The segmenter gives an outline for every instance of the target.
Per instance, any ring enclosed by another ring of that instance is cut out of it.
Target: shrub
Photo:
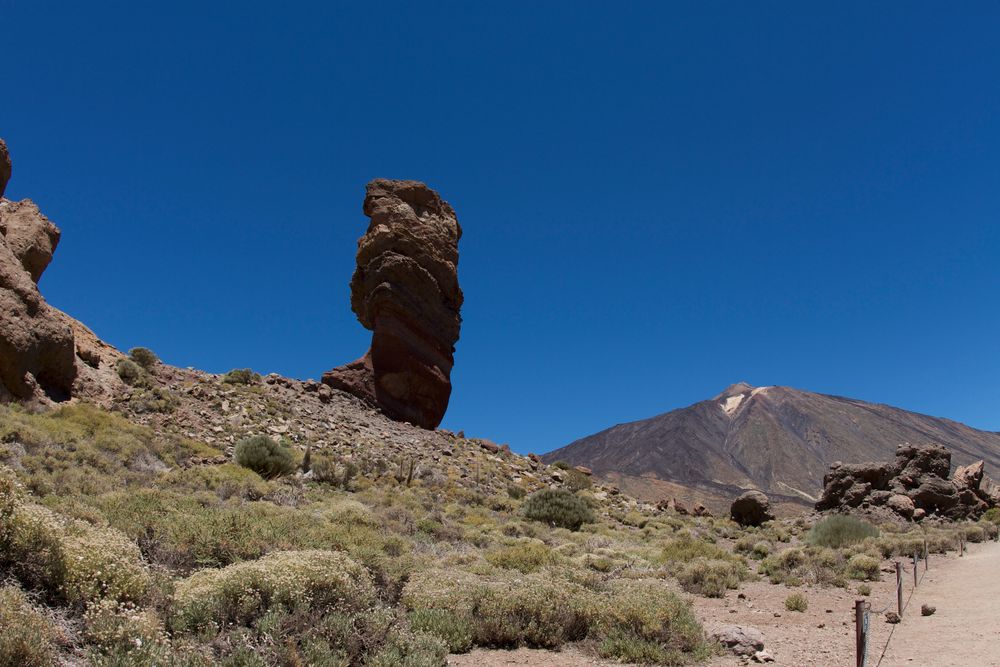
[[[0,665],[31,667],[47,667],[56,664],[57,644],[61,637],[61,633],[51,620],[34,608],[20,589],[12,586],[3,586],[0,590]]]
[[[358,612],[372,607],[377,599],[370,575],[365,568],[339,552],[311,550],[271,553],[255,561],[234,564],[221,569],[202,570],[177,583],[174,599],[175,605],[171,625],[176,632],[191,632],[207,626],[220,628],[229,624],[248,625],[279,604],[286,609],[304,608],[313,611],[335,610],[342,613]]]
[[[98,528],[82,522],[63,519],[48,509],[26,502],[10,477],[0,476],[0,568],[5,568],[27,586],[44,590],[51,599],[79,605],[102,598],[136,601],[144,596],[150,583],[148,574],[142,562],[138,547],[119,532],[108,528]]]
[[[663,548],[661,556],[662,560],[667,563],[684,563],[699,558],[722,560],[733,560],[734,556],[718,545],[686,535],[681,535],[666,542]]]
[[[848,578],[863,581],[876,581],[880,580],[880,569],[881,563],[877,558],[869,554],[862,553],[852,556],[849,560],[845,570],[845,574]]]
[[[867,584],[860,584],[857,588],[857,594],[866,597],[871,595],[871,587]]]
[[[515,484],[507,484],[507,492],[509,497],[515,500],[519,500],[524,498],[527,494],[527,491],[522,487]]]
[[[234,369],[226,373],[223,377],[223,382],[230,384],[251,385],[259,384],[261,380],[261,375],[248,368],[242,369]]]
[[[468,615],[455,614],[448,610],[440,609],[417,609],[410,612],[409,617],[411,627],[415,630],[427,633],[442,639],[447,645],[450,652],[455,653],[466,653],[473,647],[474,631],[472,619]]]
[[[260,435],[241,440],[235,447],[235,457],[238,464],[255,472],[265,479],[271,479],[289,474],[293,471],[295,467],[291,450],[266,436]]]
[[[994,507],[989,509],[982,515],[981,520],[991,522],[999,526],[1000,526],[1000,507]]]
[[[518,576],[477,577],[468,573],[442,570],[429,570],[413,575],[403,591],[402,601],[409,610],[435,610],[450,614],[464,631],[470,632],[475,645],[511,648],[521,646],[556,648],[566,642],[581,639],[586,635],[588,626],[587,593],[578,586],[565,581],[559,582],[538,575]]]
[[[527,518],[548,524],[554,527],[562,527],[574,531],[579,530],[583,524],[593,522],[595,518],[593,511],[588,502],[583,498],[565,489],[553,489],[549,488],[534,493],[525,500],[523,507],[523,513]]]
[[[743,563],[730,560],[698,558],[683,565],[680,570],[676,572],[676,577],[684,590],[709,597],[724,597],[726,590],[737,588],[740,582],[746,580],[751,575]]]
[[[126,358],[121,358],[116,365],[116,371],[120,379],[129,386],[141,388],[149,386],[149,380],[147,375],[143,368],[135,362]]]
[[[808,607],[808,599],[803,593],[793,593],[786,598],[784,603],[787,610],[797,612],[805,612]]]
[[[589,633],[598,643],[598,653],[603,657],[625,662],[682,665],[706,657],[710,649],[705,642],[703,632],[689,604],[668,588],[664,582],[653,580],[622,580],[615,583],[610,592],[593,595],[591,605],[592,626]]]
[[[485,557],[488,562],[497,567],[508,569],[515,569],[525,573],[533,572],[541,567],[556,562],[556,556],[548,546],[541,542],[534,540],[526,540],[513,545],[500,548],[486,553]]]
[[[350,490],[352,482],[358,473],[358,466],[351,461],[342,460],[329,455],[318,455],[311,464],[312,478],[316,482],[330,485],[345,490]]]
[[[566,472],[565,487],[574,492],[591,489],[593,485],[591,477],[575,469],[570,468]]]
[[[159,361],[158,356],[150,349],[143,347],[134,347],[129,352],[129,358],[145,370],[149,371],[153,369]]]
[[[837,549],[860,542],[869,537],[878,538],[879,532],[876,527],[866,522],[847,515],[832,515],[821,520],[812,527],[806,537],[806,542],[812,545],[828,547]]]

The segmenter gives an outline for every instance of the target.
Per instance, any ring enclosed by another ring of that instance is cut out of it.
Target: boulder
[[[358,242],[357,267],[351,282],[351,305],[361,324],[374,332],[369,353],[356,361],[323,374],[323,383],[353,394],[380,408],[388,417],[430,429],[436,428],[446,412],[451,392],[450,374],[454,361],[454,346],[459,337],[463,296],[457,279],[458,245],[462,232],[452,207],[435,192],[420,182],[378,179],[368,183],[363,212],[371,219],[367,232]]]
[[[730,513],[733,520],[742,526],[758,526],[767,521],[773,520],[774,516],[771,511],[768,497],[759,490],[750,490],[743,493],[732,503]]]
[[[907,496],[899,494],[895,494],[890,496],[886,502],[886,506],[902,517],[908,519],[912,519],[915,511],[915,506],[912,500]]]
[[[52,258],[60,237],[59,229],[41,213],[36,205],[28,199],[17,203],[2,199],[0,203],[0,398],[24,400],[46,397],[59,400],[69,398],[76,375],[76,359],[73,329],[63,314],[46,303],[39,292],[37,282]]]
[[[722,624],[710,628],[708,634],[711,639],[721,644],[737,655],[751,656],[765,648],[762,631],[749,626]]]

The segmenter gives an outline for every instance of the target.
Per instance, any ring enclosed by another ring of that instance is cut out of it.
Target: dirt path
[[[902,623],[895,627],[885,655],[879,664],[879,651],[870,654],[869,664],[884,667],[931,665],[937,667],[1000,666],[1000,543],[969,544],[969,552],[962,558],[952,558],[944,568],[929,570],[910,600]],[[932,616],[922,617],[919,609],[923,603],[937,608]]]
[[[882,616],[871,616],[868,667],[1000,667],[1000,543],[969,544],[969,553],[960,559],[956,554],[931,556],[931,566],[910,599],[902,624],[888,625]],[[855,663],[854,603],[857,585],[854,581],[850,590],[806,586],[791,589],[761,581],[743,585],[738,593],[732,591],[723,599],[693,598],[696,613],[707,626],[720,622],[752,626],[764,632],[766,650],[775,658],[775,667],[841,667]],[[610,665],[577,647],[567,646],[560,652],[525,649],[514,651],[476,650],[468,654],[449,657],[449,664],[464,667],[505,667],[517,665],[548,667],[586,667]],[[881,581],[871,583],[870,603],[874,609],[895,608],[895,581],[890,561],[885,562]],[[783,602],[790,592],[804,592],[810,603],[805,613],[787,611]],[[746,663],[734,655],[723,655],[704,663],[700,667],[743,667]],[[924,603],[937,607],[935,615],[922,618],[919,607]],[[903,595],[909,595],[913,584],[908,573]]]

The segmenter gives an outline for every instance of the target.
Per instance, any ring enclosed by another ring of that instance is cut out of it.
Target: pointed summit
[[[722,392],[716,396],[715,396],[713,400],[720,400],[739,395],[752,391],[755,387],[745,382],[741,382],[730,385]]]

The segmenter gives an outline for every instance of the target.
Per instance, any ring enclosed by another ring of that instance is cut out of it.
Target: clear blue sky
[[[730,383],[779,384],[879,401],[1000,431],[1000,5],[994,2],[816,3],[298,2],[62,2],[1,0],[0,132],[15,156],[9,198],[32,197],[64,231],[63,242],[41,286],[46,297],[122,349],[148,345],[170,363],[216,371],[245,366],[305,378],[360,356],[370,340],[348,306],[356,240],[367,226],[361,211],[364,184],[373,177],[423,179],[454,205],[462,223],[460,281],[467,297],[446,426],[511,444],[518,451],[544,451],[619,422],[646,417],[713,396]]]

